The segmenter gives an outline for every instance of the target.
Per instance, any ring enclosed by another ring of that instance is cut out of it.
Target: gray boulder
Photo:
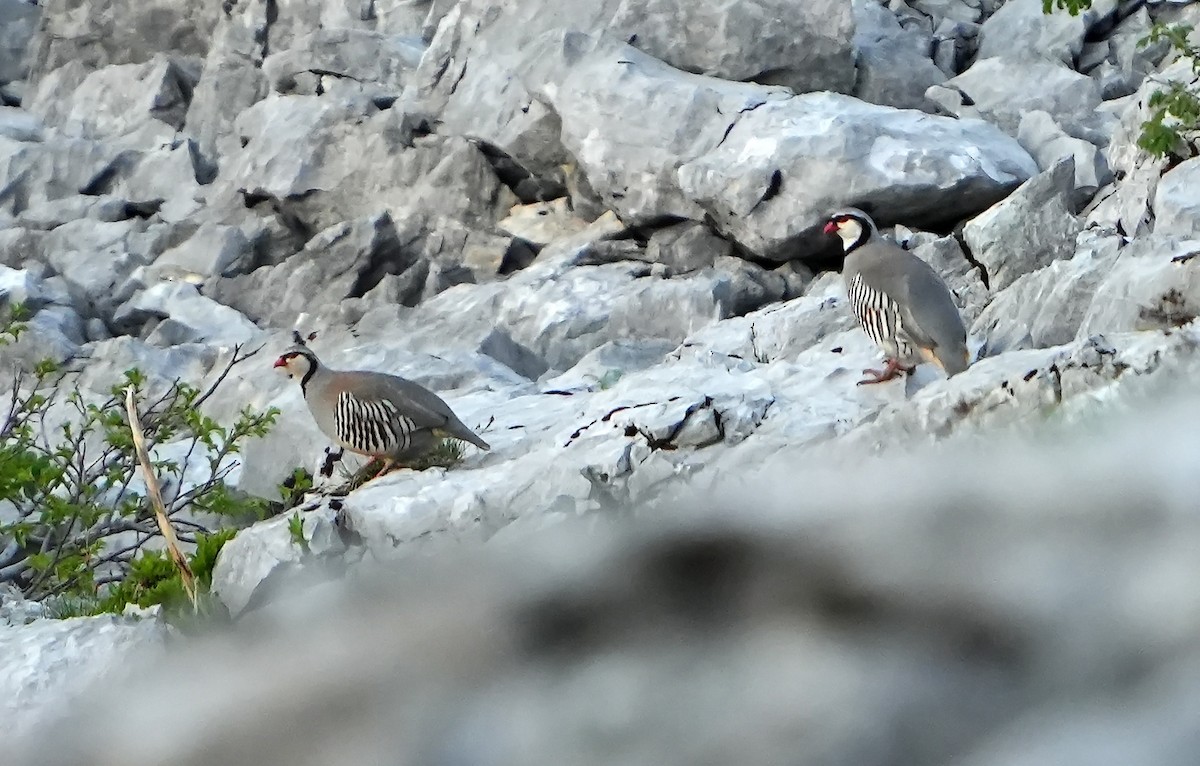
[[[995,291],[1002,290],[1023,275],[1045,266],[1055,260],[1069,257],[1073,253],[1076,237],[1082,227],[1082,221],[1075,216],[1072,204],[1075,174],[1072,160],[1067,159],[1028,181],[1009,197],[967,222],[963,230],[963,237],[974,258],[985,270],[990,288]]]
[[[131,296],[136,286],[126,286],[137,268],[150,264],[171,242],[173,227],[163,224],[149,224],[140,218],[109,223],[80,219],[65,224],[43,235],[37,242],[43,258],[65,281],[71,294],[75,308],[86,317],[99,317],[108,321],[117,307]]]
[[[1155,330],[1173,330],[1187,325],[1200,316],[1200,238],[1171,237],[1156,232],[1153,236],[1139,238],[1123,250],[1122,255],[1103,276],[1096,288],[1090,307],[1080,326],[1080,338],[1089,334]]]
[[[104,177],[123,161],[121,148],[90,140],[49,136],[43,141],[38,135],[27,135],[20,141],[0,136],[0,211],[14,215],[39,202],[73,196],[91,188],[95,180]]]
[[[37,620],[27,625],[0,625],[0,648],[5,658],[4,672],[0,672],[0,715],[4,715],[6,731],[12,739],[24,735],[34,727],[52,725],[72,711],[72,701],[90,688],[128,678],[131,669],[162,656],[167,636],[165,624],[153,619],[141,620],[104,615],[66,620]]]
[[[214,26],[221,15],[220,3],[203,3],[180,6],[172,0],[43,0],[41,23],[29,50],[32,60],[30,83],[34,87],[47,74],[70,62],[77,62],[89,71],[115,64],[140,64],[151,60],[157,54],[177,53],[187,56],[204,56],[208,50]]]
[[[404,72],[420,54],[409,40],[418,37],[427,39],[448,8],[446,0],[381,0],[365,3],[360,0],[290,0],[278,2],[231,3],[221,15],[212,35],[204,66],[205,75],[199,84],[187,116],[187,128],[195,140],[203,181],[214,178],[225,158],[239,149],[233,126],[238,115],[270,92],[272,77],[285,92],[313,94],[319,92],[364,93],[354,78],[380,79],[387,85],[384,92],[396,96]],[[381,96],[374,85],[366,91]]]
[[[24,625],[46,616],[46,608],[39,602],[29,601],[24,598],[20,590],[10,583],[0,584],[0,626],[19,626]],[[17,520],[15,513],[10,517],[3,508],[0,512],[0,523],[10,523]]]
[[[71,307],[71,298],[62,280],[55,278],[45,279],[33,270],[27,269],[18,270],[0,266],[0,326],[18,304],[31,316],[23,322],[24,328],[16,340],[5,338],[6,342],[0,344],[0,361],[6,369],[15,366],[24,370],[30,370],[45,358],[60,364],[75,355],[84,341],[83,321]]]
[[[1144,47],[1140,42],[1149,34],[1154,23],[1147,8],[1143,6],[1119,22],[1106,39],[1093,43],[1095,49],[1088,61],[1080,60],[1079,69],[1093,77],[1100,83],[1105,100],[1127,95],[1136,91],[1146,76],[1151,73],[1167,54],[1169,46],[1164,40]],[[1086,46],[1083,58],[1089,58]]]
[[[825,245],[811,236],[831,208],[849,204],[870,207],[877,222],[883,225],[900,220],[916,224],[945,222],[989,205],[1036,171],[1033,161],[1017,144],[981,121],[949,121],[912,111],[896,111],[832,94],[812,94],[780,102],[768,102],[735,122],[723,143],[679,167],[678,180],[682,191],[716,221],[721,232],[758,256],[781,260],[810,253]]]
[[[360,298],[378,285],[386,275],[406,275],[408,289],[396,296],[398,304],[414,305],[421,296],[429,266],[406,273],[420,261],[418,253],[401,241],[391,217],[384,213],[374,217],[338,224],[316,235],[301,252],[278,265],[266,266],[244,275],[218,278],[208,281],[205,292],[215,300],[238,309],[256,322],[289,328],[300,315],[320,311],[336,305],[346,298]]]
[[[931,18],[935,26],[946,20],[969,23],[976,23],[983,19],[985,9],[989,11],[993,9],[994,4],[986,0],[909,0],[908,4],[913,9]]]
[[[391,36],[363,30],[340,28],[326,28],[298,37],[287,50],[271,53],[263,62],[263,70],[269,79],[273,90],[282,93],[313,94],[326,92],[339,86],[348,86],[370,95],[398,97],[406,84],[409,72],[416,69],[425,47],[419,38]]]
[[[660,229],[651,236],[647,244],[646,257],[650,262],[663,264],[676,274],[682,274],[712,266],[720,259],[733,254],[733,246],[726,240],[718,236],[708,227],[694,222],[685,222]]]
[[[1116,235],[1085,231],[1079,237],[1080,245],[1071,259],[1053,261],[1043,268],[1019,277],[991,301],[971,327],[970,334],[983,342],[987,356],[1024,348],[1044,348],[1068,343],[1075,339],[1091,308],[1098,287],[1120,257],[1121,239]]]
[[[248,271],[254,266],[253,243],[239,227],[205,222],[198,227],[194,234],[178,245],[164,251],[146,271],[151,277],[158,276],[196,282],[215,276],[230,276]]]
[[[170,139],[182,126],[199,74],[199,61],[158,54],[145,63],[111,65],[89,72],[79,62],[74,62],[46,76],[27,103],[27,108],[42,119],[46,125],[58,128],[63,135],[93,139],[116,138],[133,134],[136,145],[147,148]]]
[[[1181,163],[1163,175],[1158,184],[1153,201],[1155,219],[1154,230],[1155,234],[1181,237],[1200,238],[1200,158],[1192,158]]]
[[[1118,2],[1114,0],[1099,0],[1076,16],[1061,10],[1049,14],[1043,13],[1043,0],[1007,0],[993,15],[984,22],[980,30],[978,55],[980,59],[1005,56],[1015,60],[1026,57],[1043,57],[1058,60],[1071,67],[1082,52],[1085,35],[1098,23],[1115,12]]]
[[[41,10],[39,6],[23,0],[0,0],[0,85],[25,78],[28,68],[25,53],[39,21]]]
[[[166,281],[154,284],[140,291],[115,311],[112,322],[114,327],[124,332],[144,337],[149,344],[157,346],[171,346],[194,343],[204,343],[222,346],[243,344],[257,336],[260,330],[242,314],[199,293],[195,285],[179,282]]]
[[[471,0],[457,4],[443,19],[404,101],[416,112],[436,117],[445,132],[480,137],[523,159],[537,161],[544,171],[557,162],[554,119],[537,105],[525,79],[531,68],[529,50],[542,35],[570,30],[609,34],[683,71],[702,73],[727,80],[781,83],[801,92],[824,89],[849,91],[854,84],[853,21],[850,4],[836,0],[816,0],[798,5],[780,0],[757,0],[733,4],[708,0],[694,2],[679,0],[576,2],[572,0],[541,0],[533,2]]]
[[[852,95],[868,102],[902,108],[930,110],[930,105],[925,96],[926,89],[946,81],[947,75],[932,61],[933,37],[921,30],[903,27],[893,12],[873,0],[856,0],[853,4],[855,16],[855,44],[858,75]]]
[[[826,244],[812,236],[830,207],[850,203],[874,205],[878,220],[944,221],[989,205],[1034,172],[1035,163],[1016,142],[982,122],[953,120],[868,104],[847,96],[825,93],[790,96],[775,89],[724,82],[681,73],[614,40],[568,35],[539,55],[551,80],[540,91],[560,119],[563,143],[576,157],[598,195],[628,223],[635,224],[673,217],[714,220],[719,232],[756,256],[782,261],[812,252]],[[663,112],[653,123],[640,122],[648,99]],[[625,128],[632,123],[642,126],[633,135]]]
[[[639,340],[679,340],[699,327],[783,296],[784,283],[765,287],[744,272],[715,267],[670,279],[643,263],[622,262],[563,269],[535,265],[504,282],[452,288],[422,303],[404,318],[406,344],[413,350],[439,353],[455,348],[493,352],[493,334],[500,329],[517,346],[533,353],[531,361],[514,368],[518,372],[539,376],[538,368],[566,371],[592,350],[614,339]],[[362,331],[371,335],[395,332],[395,328],[375,328],[370,320],[364,318]],[[506,342],[500,362],[512,361],[510,346]]]
[[[1070,158],[1074,165],[1075,176],[1074,181],[1075,192],[1071,200],[1075,208],[1080,209],[1103,187],[1113,180],[1113,175],[1103,153],[1094,145],[1087,141],[1069,135],[1059,127],[1049,113],[1034,109],[1022,115],[1017,132],[1018,142],[1031,153],[1042,170],[1048,170],[1062,160]]]
[[[52,230],[68,222],[85,218],[106,222],[124,221],[131,217],[129,201],[113,195],[104,194],[96,195],[81,195],[37,202],[22,211],[17,217],[15,223],[24,228],[41,231]]]
[[[208,47],[203,69],[204,73],[194,92],[185,120],[186,129],[195,142],[199,180],[208,183],[216,176],[223,156],[237,150],[238,144],[233,128],[236,116],[269,93],[268,79],[261,69],[267,53],[265,42],[270,38],[267,3],[249,2],[235,5],[236,13],[222,14],[213,34],[212,44]]]
[[[1100,88],[1093,79],[1077,72],[1062,63],[1038,57],[1011,58],[997,57],[978,59],[969,69],[932,90],[943,88],[958,94],[948,100],[945,89],[938,101],[952,113],[962,117],[982,117],[1011,135],[1016,136],[1023,114],[1035,110],[1045,111],[1068,133],[1075,135],[1096,119],[1094,113],[1101,100]]]
[[[18,142],[36,142],[44,139],[44,128],[41,121],[35,116],[24,110],[7,106],[0,106],[0,138]]]
[[[271,199],[304,229],[313,233],[348,220],[370,216],[389,209],[395,218],[418,217],[432,230],[442,221],[456,221],[473,228],[491,229],[517,199],[500,182],[491,165],[475,143],[462,138],[430,136],[415,139],[396,130],[396,110],[380,112],[362,101],[347,102],[313,96],[272,96],[240,114],[237,123],[240,149],[230,157],[212,194],[219,198]]]
[[[306,509],[300,516],[307,551],[289,533],[290,514],[282,515],[256,527],[226,544],[229,551],[223,550],[213,571],[212,591],[222,602],[233,616],[237,616],[257,599],[260,604],[267,595],[267,588],[258,589],[267,580],[273,578],[273,585],[291,570],[297,569],[302,565],[312,566],[314,559],[338,557],[347,551],[338,528],[337,513],[327,507]]]

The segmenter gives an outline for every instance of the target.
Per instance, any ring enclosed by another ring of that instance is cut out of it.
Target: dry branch
[[[126,388],[126,405],[132,437],[159,529],[163,537],[171,559],[179,571],[183,585],[193,605],[193,610],[197,609],[197,597],[194,576],[186,559],[181,550],[171,522],[168,517],[158,481],[150,461],[140,420],[137,413],[133,386]]]

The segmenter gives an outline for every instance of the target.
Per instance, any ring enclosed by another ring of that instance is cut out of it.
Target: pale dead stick
[[[158,526],[166,544],[170,557],[180,573],[182,582],[192,604],[194,611],[198,608],[194,576],[186,559],[180,549],[176,535],[167,514],[156,475],[154,474],[146,447],[143,430],[137,413],[133,387],[126,387],[126,407],[132,436]]]

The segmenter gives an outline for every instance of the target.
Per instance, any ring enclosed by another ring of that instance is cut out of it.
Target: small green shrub
[[[1200,129],[1200,95],[1194,87],[1174,82],[1165,82],[1151,94],[1148,103],[1151,113],[1150,118],[1143,122],[1137,143],[1140,148],[1157,157],[1174,156],[1184,158],[1194,153],[1187,147],[1187,134]],[[1192,74],[1200,78],[1200,48],[1189,43],[1188,37],[1194,28],[1187,24],[1167,25],[1156,23],[1147,36],[1139,41],[1139,46],[1144,48],[1165,41],[1180,55],[1190,60]],[[1092,7],[1092,0],[1043,0],[1043,12],[1049,14],[1056,9],[1065,10],[1073,16]]]
[[[1092,0],[1043,0],[1043,11],[1047,14],[1051,13],[1055,8],[1067,10],[1069,14],[1073,16],[1077,15],[1082,11],[1090,8],[1092,4]]]
[[[1151,113],[1150,118],[1143,123],[1137,146],[1153,155],[1163,157],[1170,155],[1183,157],[1192,154],[1186,147],[1187,134],[1200,129],[1200,94],[1192,87],[1173,81],[1165,83],[1151,94],[1148,103]],[[1179,53],[1190,60],[1190,66],[1193,76],[1200,77],[1200,49],[1190,44],[1188,40],[1193,28],[1188,25],[1155,25],[1149,34],[1138,43],[1143,46],[1153,45],[1165,40]]]
[[[307,554],[311,551],[308,540],[305,536],[303,526],[303,520],[298,511],[288,518],[288,529],[291,540],[303,553]]]
[[[0,524],[0,582],[14,583],[28,599],[45,601],[58,615],[120,612],[128,603],[144,607],[161,603],[170,614],[193,611],[176,566],[159,546],[164,540],[138,481],[142,477],[124,404],[126,388],[133,387],[147,446],[175,444],[176,455],[152,460],[152,469],[161,484],[170,487],[165,510],[178,539],[191,551],[186,556],[196,579],[198,597],[195,612],[205,613],[212,605],[207,596],[217,552],[235,532],[230,527],[263,518],[279,507],[233,491],[225,481],[237,465],[235,459],[246,439],[266,435],[279,411],[254,412],[244,408],[231,426],[225,427],[201,412],[201,405],[214,393],[232,367],[252,355],[235,350],[225,370],[205,392],[178,379],[158,395],[149,395],[144,375],[129,369],[102,401],[88,401],[53,364],[42,362],[29,374],[16,374],[6,407],[0,399],[0,504],[8,521]],[[0,328],[0,344],[16,340],[23,328],[21,321],[9,321]],[[198,519],[210,514],[212,523],[182,518],[186,508]]]

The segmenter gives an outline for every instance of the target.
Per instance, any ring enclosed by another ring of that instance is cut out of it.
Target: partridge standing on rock
[[[934,362],[950,376],[967,369],[970,361],[964,324],[949,289],[932,268],[918,257],[882,237],[871,218],[861,209],[847,208],[831,214],[824,227],[825,234],[837,234],[842,240],[846,255],[843,273],[850,305],[861,327],[886,355],[885,370],[863,370],[868,376],[859,385],[879,383],[892,379],[901,371],[909,372],[921,361]]]
[[[298,378],[308,407],[319,428],[343,448],[384,462],[376,477],[432,448],[442,438],[449,437],[466,441],[484,450],[491,447],[463,423],[440,397],[415,382],[389,374],[366,371],[338,371],[325,367],[299,334],[295,332],[295,344],[285,350],[273,366],[282,369],[292,378]]]

